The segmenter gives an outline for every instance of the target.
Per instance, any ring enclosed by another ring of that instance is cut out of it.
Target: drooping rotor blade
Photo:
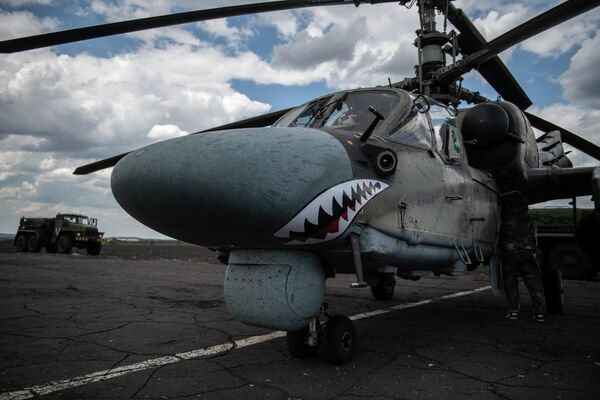
[[[438,75],[438,79],[451,81],[474,68],[488,61],[503,51],[532,37],[565,21],[575,17],[600,5],[600,0],[569,0],[531,19],[491,41],[487,43],[486,47],[475,53],[463,58],[459,61],[440,70]]]
[[[557,131],[561,132],[562,141],[590,156],[600,161],[600,147],[577,135],[565,129],[539,117],[527,112],[524,112],[532,126],[544,132]]]
[[[88,174],[108,168],[112,167],[118,163],[118,161],[131,152],[127,152],[122,154],[114,156],[98,161],[78,167],[74,170],[73,175],[84,175]]]
[[[279,0],[277,1],[268,1],[193,11],[112,23],[43,34],[4,41],[0,42],[0,53],[11,53],[97,38],[149,29],[221,18],[260,13],[311,7],[349,4],[357,6],[362,3],[370,4],[395,2],[399,0]]]
[[[478,67],[479,72],[504,99],[513,103],[523,110],[528,108],[532,103],[530,99],[514,77],[497,55]],[[458,37],[461,54],[467,56],[476,52],[487,46],[487,42],[485,39],[467,16],[462,11],[450,3],[448,5],[447,16],[449,21],[461,32]]]
[[[293,108],[289,108],[254,117],[216,127],[210,129],[192,133],[192,135],[211,131],[217,131],[231,129],[235,129],[257,127],[262,127],[270,125],[276,122],[279,118],[292,109]],[[78,167],[73,173],[75,175],[84,175],[104,169],[112,167],[118,163],[118,161],[130,153],[130,151],[122,154],[114,156],[98,161]]]

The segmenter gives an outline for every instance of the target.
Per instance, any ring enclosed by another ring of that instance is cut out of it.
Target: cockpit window
[[[305,127],[311,127],[315,121],[324,110],[324,107],[332,96],[328,96],[320,99],[301,107],[295,109],[283,116],[280,120],[276,122],[276,126]]]
[[[446,140],[446,132],[442,127],[447,124],[448,119],[452,116],[449,113],[447,108],[442,105],[436,104],[431,104],[429,112],[433,127],[436,140],[436,145],[438,152],[442,153],[444,151],[444,147]]]
[[[396,128],[392,130],[392,134],[390,135],[390,139],[399,143],[405,144],[421,148],[430,148],[432,145],[432,133],[426,112],[420,112],[415,108],[406,118],[402,120]]]
[[[344,129],[363,133],[375,119],[375,115],[369,111],[369,106],[373,107],[386,118],[390,116],[401,101],[400,96],[394,92],[383,90],[364,90],[343,93],[319,99],[289,112],[276,122],[274,126],[281,126]]]
[[[361,132],[364,132],[375,119],[375,115],[368,110],[371,105],[385,117],[386,119],[398,105],[400,101],[399,97],[395,93],[382,91],[360,91],[358,92],[351,92],[338,99],[329,115],[323,119],[321,126],[327,128],[344,129]]]
[[[412,108],[405,118],[401,119],[396,128],[391,131],[390,139],[405,144],[422,148],[432,148],[435,140],[436,147],[438,151],[442,151],[445,141],[442,136],[444,131],[443,126],[446,125],[449,119],[455,116],[456,109],[448,107],[430,98],[420,95],[417,96],[411,95],[413,102]]]

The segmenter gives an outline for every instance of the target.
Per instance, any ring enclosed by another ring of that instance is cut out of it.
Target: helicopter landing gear
[[[376,300],[389,300],[393,297],[396,281],[393,273],[380,273],[377,280],[376,284],[371,285],[371,290],[372,294]]]
[[[327,312],[327,304],[324,304],[320,314],[314,317],[310,324],[304,328],[296,331],[287,331],[287,344],[290,354],[296,358],[307,358],[319,354],[328,362],[332,364],[339,365],[346,363],[351,360],[355,352],[357,344],[357,331],[352,321],[347,316],[341,315],[329,315]],[[321,317],[326,317],[325,321],[321,322]]]

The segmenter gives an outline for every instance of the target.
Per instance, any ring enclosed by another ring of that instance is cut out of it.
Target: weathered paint
[[[114,168],[111,181],[112,190],[119,204],[137,220],[157,231],[178,239],[207,246],[220,247],[236,246],[257,247],[275,246],[287,242],[272,235],[322,191],[353,178],[348,155],[339,141],[323,131],[301,128],[253,128],[197,134],[157,143],[131,153],[122,159]]]
[[[224,289],[226,304],[236,319],[249,325],[286,330],[296,330],[305,327],[318,312],[322,304],[325,291],[325,277],[322,270],[320,259],[312,252],[293,250],[232,250],[229,259],[229,264],[225,274]]]

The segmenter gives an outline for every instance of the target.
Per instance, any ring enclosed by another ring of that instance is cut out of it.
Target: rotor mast
[[[417,37],[414,43],[418,50],[418,64],[415,68],[418,84],[418,91],[441,102],[457,106],[461,99],[450,90],[450,86],[461,87],[437,79],[437,72],[446,65],[446,54],[450,53],[455,62],[458,46],[455,31],[446,32],[446,22],[444,26],[444,32],[438,32],[436,22],[437,10],[445,16],[450,0],[417,0],[420,22],[420,28],[416,31]]]

